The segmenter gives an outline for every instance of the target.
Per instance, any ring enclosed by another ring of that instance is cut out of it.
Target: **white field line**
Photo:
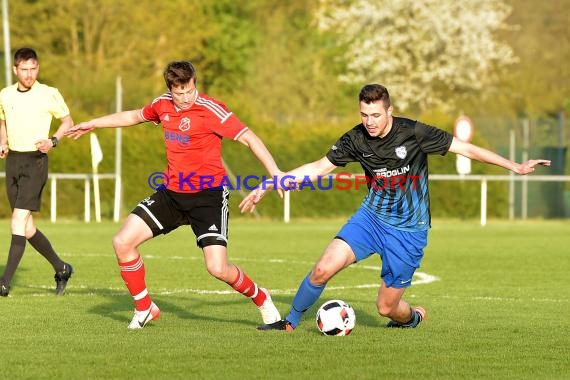
[[[469,297],[446,295],[440,296],[431,296],[431,298],[442,299],[469,299],[477,301],[520,302],[555,303],[570,303],[570,299],[527,298],[477,296]],[[186,288],[178,288],[176,289],[154,289],[151,294],[158,295],[189,294],[210,295],[233,295],[237,293],[232,289],[218,290],[213,290]],[[238,258],[230,258],[230,261],[237,262],[263,262],[275,264],[300,265],[310,268],[314,265],[314,262],[304,261],[294,261],[282,259],[260,259]],[[422,285],[431,283],[442,280],[439,277],[429,274],[421,272],[415,272],[412,285]],[[328,285],[324,291],[337,290],[378,288],[380,283],[352,285]],[[178,260],[201,261],[204,259],[200,256],[157,256],[146,254],[142,259],[158,260],[165,259]],[[111,291],[113,296],[124,296],[127,292],[126,288],[122,287],[108,287],[106,288],[101,288],[83,295],[91,295],[95,296],[100,295],[100,291]],[[360,263],[346,268],[352,270],[374,270],[380,273],[381,267],[377,266],[364,265]],[[62,257],[71,257],[75,256],[88,257],[110,257],[114,258],[113,254],[108,255],[95,253],[81,254],[75,254],[65,253]],[[271,294],[277,294],[288,295],[296,293],[297,288],[283,289],[276,289],[270,288]],[[82,285],[74,284],[73,283],[69,293],[72,294],[72,289],[89,289],[93,290],[93,288]],[[52,289],[52,287],[42,286],[25,285],[23,287],[41,289]],[[31,296],[49,296],[52,294],[38,293]],[[406,298],[415,298],[414,294],[407,294]],[[336,281],[333,278],[332,283]]]

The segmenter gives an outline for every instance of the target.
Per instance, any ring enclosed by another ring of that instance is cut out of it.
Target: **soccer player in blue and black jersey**
[[[362,122],[344,134],[330,149],[325,157],[292,170],[274,184],[280,188],[286,189],[285,179],[289,178],[292,186],[310,179],[314,181],[351,162],[359,162],[368,178],[369,191],[357,211],[340,230],[328,246],[309,274],[303,279],[293,300],[291,310],[284,320],[260,326],[259,330],[279,330],[294,331],[304,314],[319,298],[329,280],[341,270],[374,254],[379,254],[382,260],[381,283],[376,302],[378,313],[382,316],[389,318],[388,327],[413,328],[426,318],[426,312],[421,306],[411,307],[402,297],[422,259],[431,222],[428,183],[428,155],[452,152],[475,160],[500,166],[521,175],[532,173],[536,165],[551,165],[549,160],[530,160],[521,164],[508,160],[493,152],[455,138],[449,132],[412,120],[392,115],[393,109],[387,89],[380,84],[370,84],[363,87],[359,95],[360,118]],[[263,186],[251,192],[240,204],[241,212],[252,211],[270,186]]]

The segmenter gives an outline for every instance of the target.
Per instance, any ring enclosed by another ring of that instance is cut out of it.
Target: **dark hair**
[[[390,96],[388,90],[383,86],[379,84],[368,84],[363,87],[360,92],[359,97],[359,101],[368,104],[375,102],[382,101],[385,109],[388,109],[391,105]]]
[[[188,83],[193,79],[195,84],[197,83],[197,74],[195,69],[191,62],[187,61],[173,61],[168,64],[163,74],[166,85],[169,90],[174,86],[179,86],[184,85]]]
[[[14,55],[14,66],[18,66],[20,62],[26,61],[31,59],[34,60],[39,61],[36,53],[33,49],[26,47],[17,50]]]

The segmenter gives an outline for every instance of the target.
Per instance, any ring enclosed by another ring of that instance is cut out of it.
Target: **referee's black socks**
[[[17,235],[12,234],[11,243],[9,250],[7,262],[2,279],[5,286],[9,286],[11,282],[13,276],[17,268],[25,250],[26,240],[25,236]]]
[[[64,270],[64,262],[62,261],[54,250],[50,242],[44,234],[38,229],[36,229],[36,233],[27,240],[41,255],[45,257],[47,261],[51,264],[56,273]]]

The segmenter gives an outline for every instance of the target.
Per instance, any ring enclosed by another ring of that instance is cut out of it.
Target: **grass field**
[[[207,274],[190,230],[184,228],[143,245],[149,291],[162,311],[161,318],[138,332],[125,329],[132,315],[133,303],[121,280],[110,242],[118,226],[112,223],[88,224],[77,222],[39,225],[75,271],[64,297],[54,297],[52,268],[29,246],[14,279],[9,298],[0,298],[0,379],[315,379],[319,378],[384,379],[409,378],[432,379],[570,379],[570,235],[568,222],[491,222],[484,228],[472,221],[435,221],[420,273],[405,298],[428,309],[428,320],[415,330],[394,330],[383,328],[387,320],[378,316],[375,307],[380,261],[376,256],[347,269],[332,280],[318,304],[336,297],[350,302],[357,314],[357,326],[348,337],[327,337],[319,334],[314,323],[315,308],[308,311],[299,328],[292,334],[256,331],[261,318],[253,304]],[[260,284],[271,289],[277,306],[285,316],[298,284],[343,221],[316,220],[284,223],[235,219],[230,229],[230,258]],[[5,264],[9,241],[9,221],[0,221],[0,271]]]

